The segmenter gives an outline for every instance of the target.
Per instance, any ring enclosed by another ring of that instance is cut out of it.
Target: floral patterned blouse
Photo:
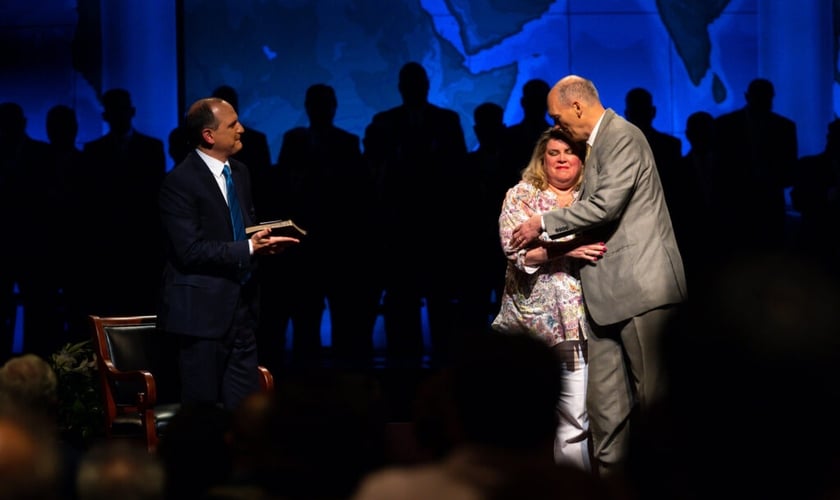
[[[528,182],[522,181],[507,191],[499,219],[499,229],[502,247],[508,259],[504,289],[498,314],[492,323],[494,330],[509,333],[529,333],[544,339],[551,347],[566,340],[585,340],[589,335],[576,259],[563,257],[549,261],[538,266],[526,266],[523,261],[524,253],[512,251],[509,244],[514,228],[534,214],[542,213],[559,207],[557,196],[550,189],[540,190]],[[540,238],[550,242],[547,234],[543,233]],[[576,201],[578,195],[577,191],[574,196]]]

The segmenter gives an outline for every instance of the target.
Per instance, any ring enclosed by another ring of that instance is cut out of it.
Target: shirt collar
[[[601,123],[606,113],[605,110],[599,118],[596,123],[586,142],[591,148],[597,135],[599,131]]]
[[[222,176],[223,167],[226,163],[210,156],[198,149],[195,150],[211,171],[216,177]]]

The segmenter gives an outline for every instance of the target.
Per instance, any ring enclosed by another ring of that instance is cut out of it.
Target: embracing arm
[[[606,246],[604,242],[588,243],[573,238],[559,242],[541,242],[535,247],[519,251],[522,256],[522,261],[525,266],[538,266],[547,262],[564,257],[574,258],[594,262],[601,258],[606,251]]]
[[[527,248],[518,248],[510,242],[515,228],[528,218],[533,216],[539,208],[537,200],[538,193],[536,189],[524,183],[520,183],[508,191],[503,204],[499,222],[500,237],[503,250],[508,259],[514,262],[519,269],[532,272],[534,267],[565,256],[587,260],[593,262],[599,259],[607,249],[603,242],[594,243],[578,238],[565,238],[558,240],[537,239]]]
[[[557,209],[538,214],[532,215],[513,231],[511,244],[518,249],[525,248],[539,237],[541,222],[545,224],[545,230],[551,239],[557,239],[572,234],[581,234],[619,219],[622,215],[636,187],[642,166],[641,160],[647,154],[641,150],[647,144],[641,142],[631,134],[621,134],[613,140],[599,141],[598,148],[593,148],[587,168],[597,169],[597,178],[590,172],[587,176],[584,189],[585,195],[570,207]],[[594,184],[594,188],[586,188],[586,182]]]

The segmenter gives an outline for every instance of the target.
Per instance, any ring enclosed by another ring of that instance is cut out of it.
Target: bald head
[[[209,155],[223,162],[242,148],[241,138],[244,128],[238,119],[238,115],[232,105],[223,99],[217,97],[202,98],[192,104],[187,112],[184,124],[187,141],[190,145],[200,149]]]
[[[598,92],[592,81],[576,75],[568,75],[557,82],[550,92],[555,92],[557,97],[563,102],[570,102],[575,100],[590,104],[600,103]]]
[[[598,120],[604,112],[597,90],[592,81],[576,75],[568,75],[557,82],[550,91],[547,98],[548,112],[554,122],[554,126],[561,128],[575,141],[584,141],[588,138]]]
[[[203,129],[208,128],[214,129],[218,127],[219,123],[214,111],[225,101],[217,97],[210,97],[197,100],[190,107],[186,115],[184,127],[186,131],[188,140],[191,146],[196,147],[202,145],[203,141],[202,133]]]

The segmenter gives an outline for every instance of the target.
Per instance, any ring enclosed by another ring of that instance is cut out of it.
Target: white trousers
[[[555,462],[572,464],[586,471],[591,471],[589,447],[589,422],[586,406],[587,367],[586,342],[568,341],[554,346],[555,351],[562,361],[561,377],[563,381],[561,394],[558,400],[557,410],[559,423],[556,434],[554,449]]]

